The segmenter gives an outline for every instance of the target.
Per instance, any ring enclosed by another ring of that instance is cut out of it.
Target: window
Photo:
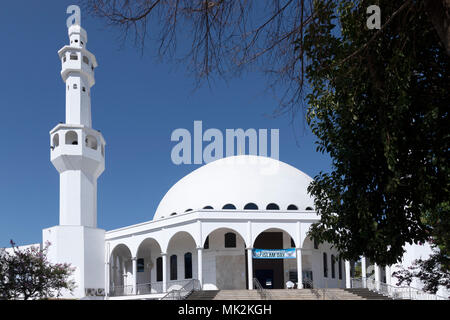
[[[318,249],[319,245],[317,240],[315,238],[313,241],[314,245],[314,249]]]
[[[96,137],[95,137],[91,135],[87,135],[85,139],[85,145],[88,147],[92,149],[97,150],[97,141]]]
[[[308,206],[308,208],[307,206],[305,210],[308,211],[313,211],[314,209],[312,207]]]
[[[73,84],[73,89],[77,89],[77,84]]]
[[[232,204],[228,204],[224,205],[222,209],[234,210],[237,208]]]
[[[70,56],[70,60],[78,60],[78,57],[76,53],[71,53]]]
[[[236,248],[236,234],[235,234],[231,232],[225,234],[225,248]]]
[[[76,42],[74,43],[78,43],[78,39],[73,40]]]
[[[76,132],[74,131],[68,131],[65,135],[65,144],[77,145],[78,143],[78,137]]]
[[[335,256],[333,255],[331,255],[331,276],[334,280],[335,276]]]
[[[323,270],[325,279],[327,276],[328,278],[328,271],[327,258],[327,254],[325,253],[323,253]]]
[[[185,277],[185,279],[191,279],[192,277],[192,255],[189,251],[188,253],[185,253],[184,258]]]
[[[193,209],[186,209],[185,212],[189,212],[194,210]]]
[[[63,57],[63,62],[66,62],[66,56]]]
[[[156,260],[156,267],[157,277],[156,281],[162,281],[163,279],[162,257],[158,257]]]
[[[89,65],[89,59],[85,56],[83,56],[83,62]]]
[[[209,249],[209,236],[207,236],[207,237],[204,244],[204,249]]]
[[[244,210],[258,210],[258,206],[254,203],[249,203],[244,206]]]
[[[177,214],[178,213],[174,212],[169,215],[172,216],[173,216]]]
[[[177,280],[177,257],[176,255],[172,255],[171,257],[170,255],[170,280]]]
[[[84,86],[82,88],[83,93],[84,92],[86,92],[86,90]]]
[[[287,210],[298,210],[298,207],[296,205],[290,204],[287,208]]]
[[[279,210],[279,206],[278,205],[274,203],[271,203],[267,205],[266,210]]]
[[[53,146],[54,148],[59,146],[59,135],[57,134],[56,133],[53,137],[52,142],[53,140]]]
[[[340,256],[338,259],[338,272],[339,280],[342,280],[342,260]]]
[[[204,209],[207,210],[205,209],[209,210],[213,210],[213,207],[211,206],[206,206],[202,209]]]
[[[295,243],[293,239],[292,238],[291,236],[290,241],[291,248],[295,248]]]
[[[137,272],[144,272],[145,267],[144,262],[144,258],[140,258],[138,259],[137,260]]]

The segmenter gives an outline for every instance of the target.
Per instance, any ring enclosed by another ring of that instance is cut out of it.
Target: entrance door
[[[264,270],[258,269],[260,270],[255,270],[255,277],[260,283],[263,288],[268,289],[273,289],[274,287],[274,273],[272,269],[268,269]]]

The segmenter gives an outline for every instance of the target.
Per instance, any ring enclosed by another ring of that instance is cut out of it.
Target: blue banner
[[[290,248],[286,249],[253,249],[253,258],[256,259],[295,259],[296,257],[296,249],[294,248]]]

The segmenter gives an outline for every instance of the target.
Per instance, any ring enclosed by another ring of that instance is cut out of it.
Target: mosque
[[[353,272],[350,262],[341,259],[338,251],[326,243],[316,244],[307,235],[311,225],[319,220],[313,200],[306,190],[312,178],[296,168],[275,159],[257,156],[243,155],[225,158],[206,164],[178,181],[165,195],[159,204],[152,220],[108,231],[97,228],[97,180],[105,168],[106,142],[101,132],[91,127],[91,88],[95,84],[94,71],[98,64],[95,55],[87,50],[87,32],[78,24],[72,24],[68,30],[70,43],[57,51],[62,67],[61,73],[66,93],[66,119],[50,131],[50,159],[60,175],[60,202],[59,225],[43,230],[43,243],[50,241],[48,257],[51,262],[67,262],[76,268],[73,276],[78,288],[68,297],[99,299],[135,297],[157,299],[194,280],[202,290],[233,289],[255,289],[255,282],[268,289],[285,288],[291,284],[294,288],[315,287],[341,288],[350,287]],[[391,268],[371,265],[362,257],[362,278],[368,276],[367,270],[373,267],[375,281],[395,285]],[[411,246],[405,255],[405,260],[408,264],[417,257],[429,253],[429,246]]]

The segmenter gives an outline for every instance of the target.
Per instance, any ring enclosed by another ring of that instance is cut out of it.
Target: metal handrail
[[[174,289],[170,291],[159,300],[183,300],[193,292],[201,289],[200,283],[198,279],[192,279],[181,288],[179,289]]]
[[[407,286],[395,286],[391,285],[381,282],[377,281],[370,277],[366,278],[362,277],[363,278],[351,278],[351,288],[367,288],[368,290],[376,292],[382,295],[387,296],[393,299],[425,300],[448,300],[450,299],[439,295],[428,293],[422,290],[413,287]]]
[[[263,288],[261,284],[257,278],[253,278],[254,288],[256,288],[257,291],[261,297],[262,300],[272,300],[272,296],[267,289]]]

